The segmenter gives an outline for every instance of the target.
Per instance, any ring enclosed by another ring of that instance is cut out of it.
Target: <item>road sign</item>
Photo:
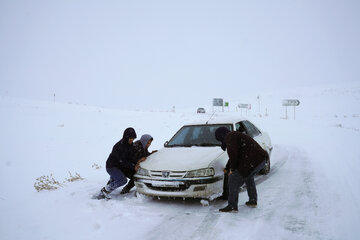
[[[238,108],[241,108],[250,109],[249,104],[238,104]]]
[[[294,108],[294,121],[295,119],[295,111],[296,105],[297,107],[300,103],[300,101],[296,99],[285,99],[282,101],[282,105],[285,106],[285,119],[288,119],[287,112],[287,107],[289,106],[293,106]]]
[[[296,99],[285,99],[282,101],[282,105],[285,106],[298,106],[300,103],[300,101]]]
[[[229,102],[225,102],[225,106],[224,104],[225,107],[229,107]]]
[[[248,109],[251,109],[251,104],[238,104],[238,106],[237,107],[241,109],[241,117],[242,115],[242,109],[246,109],[246,116],[248,112]]]
[[[213,106],[223,106],[223,99],[221,98],[214,98],[213,101]]]

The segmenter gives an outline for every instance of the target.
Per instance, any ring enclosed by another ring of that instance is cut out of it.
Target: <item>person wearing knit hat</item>
[[[106,162],[106,172],[110,175],[110,179],[106,185],[106,186],[101,189],[100,194],[96,197],[99,199],[110,199],[109,194],[113,191],[121,186],[125,185],[127,181],[127,177],[126,173],[130,171],[135,173],[138,169],[137,162],[134,161],[133,151],[133,141],[137,136],[135,130],[132,128],[126,128],[123,134],[123,138],[113,146],[112,152],[110,154]]]
[[[141,136],[140,140],[136,141],[133,145],[133,155],[136,160],[137,158],[137,165],[138,167],[141,162],[145,161],[148,156],[155,152],[157,152],[157,150],[155,150],[150,153],[148,150],[153,140],[152,136],[148,134],[145,134]],[[129,193],[130,191],[134,186],[133,176],[135,172],[128,171],[126,175],[130,179],[128,183],[122,190],[120,193],[121,194]]]

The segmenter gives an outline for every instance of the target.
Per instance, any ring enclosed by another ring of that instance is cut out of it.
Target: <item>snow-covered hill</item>
[[[218,209],[227,203],[221,200],[215,200],[208,206],[201,204],[199,200],[165,199],[154,199],[136,195],[134,191],[121,197],[116,190],[111,201],[91,199],[109,179],[105,169],[105,162],[113,146],[121,137],[124,129],[130,126],[135,128],[139,136],[146,133],[153,134],[154,140],[151,149],[158,149],[185,123],[200,118],[210,118],[212,109],[207,107],[208,114],[195,114],[197,106],[192,109],[173,112],[129,111],[64,103],[43,102],[5,97],[0,97],[0,233],[1,239],[151,239],[229,239],[233,237],[241,239],[357,239],[360,232],[357,224],[360,220],[360,175],[360,85],[301,90],[296,90],[292,93],[261,94],[261,118],[254,107],[248,115],[258,126],[270,134],[274,147],[272,158],[272,170],[269,175],[257,178],[259,201],[257,209],[247,208],[244,204],[247,199],[246,191],[241,192],[239,199],[239,212],[235,214],[218,213]],[[51,175],[63,185],[58,190],[37,192],[34,187],[37,177]],[[296,110],[296,120],[292,120],[292,113],[289,109],[289,119],[285,121],[281,99],[290,97],[298,98],[302,103]],[[84,180],[69,182],[70,173],[74,176],[77,172]],[[230,107],[231,111],[214,115],[240,115]],[[252,101],[256,107],[256,98],[244,97],[238,101]],[[270,116],[263,116],[266,107]]]

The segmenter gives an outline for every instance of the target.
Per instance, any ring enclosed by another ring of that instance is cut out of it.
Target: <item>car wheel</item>
[[[268,157],[265,161],[265,165],[263,169],[262,170],[261,169],[259,173],[263,175],[265,175],[269,173],[270,171],[270,160]]]

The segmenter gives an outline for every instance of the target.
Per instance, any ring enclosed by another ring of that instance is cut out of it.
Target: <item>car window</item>
[[[190,134],[191,134],[190,132],[190,128],[186,128],[182,129],[177,133],[176,138],[173,138],[172,140],[172,144],[176,145],[180,145],[184,143],[185,142],[185,138],[188,139]]]
[[[178,146],[188,147],[195,146],[220,146],[221,143],[215,139],[215,133],[216,129],[223,126],[228,128],[232,132],[232,124],[224,125],[220,124],[212,125],[207,125],[201,125],[185,126],[180,129],[173,137],[169,142],[167,146],[169,147]]]
[[[247,134],[246,129],[244,126],[245,125],[241,122],[239,122],[235,124],[236,131],[237,131]]]
[[[247,134],[253,138],[261,134],[261,133],[253,124],[248,121],[244,121],[242,122],[246,130]]]

